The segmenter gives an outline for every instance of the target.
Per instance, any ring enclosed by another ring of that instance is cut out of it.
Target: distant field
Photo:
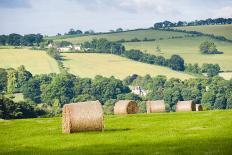
[[[219,76],[223,77],[224,79],[228,80],[232,79],[232,72],[222,72],[224,73],[219,73]]]
[[[124,43],[126,49],[139,49],[144,51],[145,52],[156,55],[161,55],[168,58],[172,55],[175,54],[181,55],[187,63],[197,63],[201,64],[206,63],[217,63],[221,66],[222,70],[232,70],[232,44],[230,43],[214,40],[211,39],[207,37],[187,37],[189,38],[173,39],[161,40],[149,42],[136,42]],[[200,54],[199,50],[199,46],[202,42],[208,40],[209,40],[214,42],[217,46],[218,50],[224,52],[224,54],[216,55],[204,55]],[[157,52],[156,48],[158,45],[161,49],[161,53]]]
[[[216,35],[223,36],[228,39],[232,40],[232,24],[228,25],[216,25],[200,26],[193,26],[179,27],[175,29],[178,29],[190,31],[196,31],[201,32],[207,34],[212,34]]]
[[[118,56],[107,54],[99,54],[91,53],[87,54],[73,53],[62,53],[62,57],[63,55],[65,60],[64,63],[65,67],[69,67],[69,72],[79,76],[82,77],[88,77],[92,78],[96,76],[97,75],[102,75],[107,77],[114,76],[117,78],[122,79],[128,76],[133,74],[144,75],[149,74],[152,76],[161,75],[165,75],[169,78],[174,77],[182,79],[187,79],[192,77],[194,77],[187,74],[179,72],[174,71],[165,67],[158,66],[154,65],[146,64],[139,62],[134,61]]]
[[[143,114],[138,114],[123,116],[105,116],[105,128],[103,132],[86,132],[71,134],[61,134],[61,118],[40,118],[32,119],[10,120],[0,120],[0,154],[17,155],[33,155],[37,154],[44,155],[52,154],[61,155],[104,155],[117,154],[124,155],[141,155],[145,154],[164,155],[172,154],[185,155],[230,155],[232,151],[232,110],[226,110],[222,111],[208,111],[200,112],[178,113]]]
[[[4,49],[0,49],[0,68],[11,68],[9,67],[16,68],[20,66],[20,65],[24,65],[28,71],[29,70],[32,74],[41,74],[54,73],[58,73],[59,71],[58,65],[57,64],[55,60],[49,56],[43,51],[34,50],[26,49],[19,49],[8,48]]]
[[[75,43],[82,43],[86,41],[90,41],[95,38],[105,38],[111,41],[117,41],[122,39],[129,40],[134,39],[132,38],[137,38],[141,40],[143,40],[145,37],[149,39],[159,39],[161,38],[166,39],[173,36],[183,36],[187,35],[185,33],[177,32],[170,32],[164,31],[154,30],[148,29],[150,30],[143,30],[124,32],[118,33],[114,33],[95,35],[84,36],[80,37],[70,36],[70,38],[62,39],[66,37],[62,36],[60,37],[61,39],[59,40],[59,37],[55,37],[55,41],[59,41],[63,40],[69,41]]]

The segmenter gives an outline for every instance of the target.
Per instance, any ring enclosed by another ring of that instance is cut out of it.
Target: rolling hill
[[[76,35],[68,36],[69,35],[64,36],[60,36],[49,38],[46,39],[54,39],[55,41],[59,41],[63,40],[72,42],[73,43],[82,43],[86,41],[90,41],[95,38],[105,38],[111,41],[118,41],[122,39],[126,40],[130,40],[136,38],[140,40],[143,40],[144,38],[151,39],[158,39],[163,38],[161,39],[166,39],[173,36],[174,37],[183,37],[188,34],[186,34],[181,32],[173,32],[163,31],[151,29],[148,29],[144,30],[136,30],[124,32],[114,33],[110,33],[94,35],[80,36],[74,36]]]
[[[169,78],[174,77],[182,79],[194,78],[190,75],[185,73],[174,71],[166,67],[162,67],[160,66],[147,64],[130,60],[130,59],[123,58],[119,56],[109,54],[83,53],[62,53],[64,60],[63,62],[65,67],[69,68],[69,72],[72,73],[81,77],[87,77],[92,78],[96,76],[97,75],[102,75],[107,77],[114,76],[117,78],[122,79],[128,76],[133,74],[144,75],[149,74],[152,76],[161,75],[165,75]]]
[[[125,32],[115,33],[111,33],[95,35],[83,36],[79,37],[75,36],[66,36],[56,37],[54,41],[59,41],[64,40],[79,44],[85,41],[89,41],[95,38],[105,38],[112,41],[117,41],[122,39],[126,40],[130,40],[134,38],[138,38],[138,39],[142,40],[146,37],[149,39],[156,39],[155,41],[151,41],[129,42],[123,43],[127,49],[139,49],[147,53],[157,55],[161,55],[167,58],[174,54],[179,54],[184,58],[186,63],[197,63],[201,64],[206,63],[218,63],[221,67],[221,71],[231,71],[232,65],[231,61],[232,59],[232,44],[227,42],[216,40],[209,37],[201,36],[196,36],[190,37],[187,33],[167,31],[163,31],[151,29],[145,30],[137,30]],[[232,29],[232,25],[211,25],[209,26],[199,26],[179,27],[178,29],[194,30],[206,33],[210,33],[212,32],[216,35],[222,35],[230,39]],[[217,46],[218,50],[224,52],[224,54],[218,55],[202,55],[199,51],[199,45],[206,40],[214,42]],[[156,52],[156,48],[158,45],[161,49],[161,52]]]
[[[219,36],[223,36],[228,39],[232,40],[232,25],[207,25],[205,26],[194,26],[178,27],[174,29],[177,29],[190,31],[194,31],[201,32],[207,34],[211,34]]]

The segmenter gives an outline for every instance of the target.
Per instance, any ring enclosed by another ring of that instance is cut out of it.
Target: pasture
[[[6,49],[0,49],[0,68],[15,68],[15,69],[21,65],[24,65],[26,69],[30,71],[33,75],[35,74],[39,74],[58,73],[59,71],[59,69],[57,64],[55,60],[46,54],[44,51],[32,50],[26,48],[20,49],[8,48],[4,48]]]
[[[127,115],[121,116],[109,115],[105,116],[105,130],[102,132],[86,132],[71,134],[62,134],[61,129],[61,118],[40,118],[32,119],[10,120],[0,120],[0,154],[6,154],[10,155],[25,154],[29,155],[36,154],[46,155],[49,154],[67,155],[76,154],[100,154],[154,154],[177,154],[181,155],[190,154],[194,155],[205,154],[215,154],[222,155],[231,154],[232,150],[232,110],[225,110],[223,111],[210,111],[198,112],[176,113],[142,114]]]
[[[147,29],[149,30],[141,30],[131,31],[116,33],[101,34],[97,35],[79,36],[80,37],[73,35],[75,36],[61,36],[59,40],[59,37],[55,37],[55,41],[59,41],[63,40],[72,42],[73,43],[82,43],[86,41],[90,41],[95,38],[105,38],[111,41],[117,41],[122,39],[129,40],[134,39],[132,38],[137,38],[141,40],[143,40],[145,37],[149,39],[159,39],[161,38],[166,39],[173,36],[176,37],[182,36],[182,37],[186,35],[185,33],[179,32],[172,32],[156,30],[152,29]]]
[[[212,34],[218,36],[223,36],[228,39],[232,40],[232,25],[208,25],[204,26],[192,26],[178,27],[174,29],[178,29],[190,31],[196,31],[201,32],[207,34]]]
[[[214,63],[212,64],[218,63],[223,71],[230,70],[232,69],[232,44],[230,43],[214,40],[208,37],[189,37],[187,38],[171,39],[161,40],[146,42],[136,42],[124,43],[125,46],[127,50],[132,49],[139,49],[147,53],[153,54],[156,55],[161,55],[167,58],[174,54],[177,54],[184,58],[185,62],[188,63],[196,63],[200,64],[207,63]],[[213,41],[216,45],[218,50],[224,52],[223,54],[209,55],[204,55],[200,53],[199,48],[200,44],[206,40],[211,41]],[[157,52],[156,47],[159,46],[161,50],[161,52]]]
[[[93,78],[97,75],[107,76],[105,77],[115,76],[116,78],[123,79],[128,76],[133,74],[144,75],[149,74],[152,76],[160,75],[164,75],[168,78],[174,77],[182,79],[186,79],[194,77],[190,75],[185,73],[174,71],[166,67],[156,66],[158,65],[152,65],[134,61],[129,59],[123,58],[119,56],[108,54],[85,53],[62,53],[64,60],[63,62],[65,67],[69,68],[69,72],[78,76],[82,77],[86,77]]]

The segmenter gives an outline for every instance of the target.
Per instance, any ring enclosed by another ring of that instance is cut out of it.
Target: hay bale
[[[190,100],[188,101],[178,101],[177,105],[176,106],[176,112],[183,112],[192,111],[196,111],[196,105],[192,102],[194,101]]]
[[[85,131],[102,131],[104,127],[103,120],[103,112],[101,103],[98,101],[90,101],[86,102],[82,102],[67,104],[64,105],[63,110],[62,117],[62,121],[63,133],[69,133]]]
[[[196,111],[203,111],[203,108],[201,104],[196,104]]]
[[[155,101],[147,101],[146,104],[147,113],[152,113],[161,112],[165,112],[165,105],[164,100],[157,100]]]
[[[135,101],[127,100],[121,100],[117,102],[116,101],[114,108],[114,114],[119,114],[117,115],[126,114],[133,114],[137,113],[139,109],[137,103]]]

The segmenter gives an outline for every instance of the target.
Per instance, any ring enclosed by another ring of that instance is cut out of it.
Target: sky
[[[19,33],[19,34],[40,33],[46,35],[54,35],[58,33],[62,34],[69,31],[70,28],[79,29],[83,31],[92,30],[96,32],[104,32],[121,27],[123,29],[146,28],[151,27],[156,22],[167,20],[174,22],[181,20],[182,21],[189,21],[202,19],[223,17],[226,18],[232,18],[232,0],[0,0],[0,34]]]

